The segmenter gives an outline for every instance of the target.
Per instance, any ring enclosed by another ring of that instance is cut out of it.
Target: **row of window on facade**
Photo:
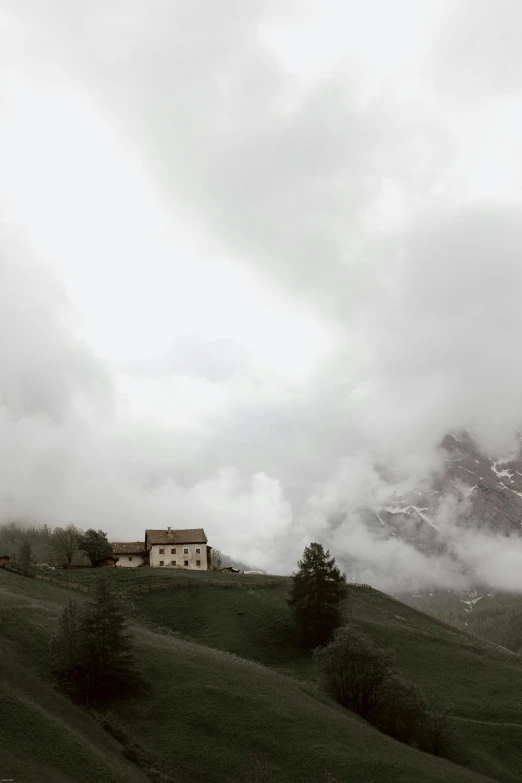
[[[200,560],[196,560],[196,566],[200,566],[201,565],[201,561]],[[172,560],[170,565],[176,566],[176,560]],[[164,566],[164,562],[162,559],[159,564],[160,566]],[[188,566],[189,564],[187,560],[184,561],[184,566]],[[128,560],[128,561],[132,561],[134,557],[130,556],[129,555]],[[162,551],[161,549],[160,552]]]
[[[177,564],[176,560],[172,560],[170,564],[170,565],[174,566],[178,565]],[[163,560],[159,561],[159,566],[164,566],[165,562]],[[201,561],[200,560],[196,560],[196,566],[200,566],[201,565]],[[189,563],[186,559],[184,562],[184,566],[186,567],[190,564]]]
[[[160,548],[159,550],[159,554],[165,554],[165,550],[164,548]],[[176,554],[177,552],[176,548],[171,548],[171,554]],[[196,554],[200,554],[202,549],[198,548],[196,550]],[[188,554],[190,552],[189,551],[186,547],[184,550],[184,554]]]
[[[159,548],[159,554],[164,554],[165,552],[164,548]],[[176,548],[171,548],[171,554],[176,554]],[[196,550],[196,554],[200,554],[201,550],[198,547]],[[127,561],[132,561],[134,557],[129,556]],[[188,554],[189,550],[184,548],[184,554]],[[200,560],[196,560],[196,565],[200,566]],[[172,565],[176,565],[176,561],[172,560],[171,563]],[[184,565],[186,566],[188,565],[188,561],[184,561]],[[164,565],[164,561],[160,561],[160,565]]]

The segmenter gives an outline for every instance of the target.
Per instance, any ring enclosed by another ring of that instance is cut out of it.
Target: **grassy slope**
[[[351,587],[346,616],[357,622],[380,644],[395,651],[396,664],[402,673],[422,686],[433,702],[442,705],[449,703],[458,740],[453,753],[455,760],[504,781],[522,781],[522,717],[520,713],[522,690],[522,668],[519,658],[466,635],[448,630],[431,618],[377,591]],[[274,587],[262,589],[219,589],[219,577],[215,575],[215,588],[153,591],[142,596],[134,590],[136,605],[154,622],[185,634],[197,641],[259,661],[277,670],[311,680],[316,677],[310,657],[296,650],[292,638],[291,621],[285,602],[287,583],[283,579]],[[238,585],[249,586],[246,576]]]
[[[461,763],[478,769],[500,780],[522,781],[522,721],[521,708],[522,686],[522,665],[519,657],[462,633],[448,630],[431,618],[377,591],[352,590],[350,611],[354,619],[379,643],[395,651],[396,664],[401,671],[420,685],[435,703],[450,705],[455,731],[460,741],[454,757]]]
[[[140,665],[153,685],[153,695],[134,703],[113,707],[120,720],[144,748],[160,762],[174,780],[203,780],[218,783],[234,779],[280,783],[327,783],[357,781],[375,783],[483,780],[479,775],[394,742],[329,701],[308,685],[222,651],[228,649],[307,679],[313,677],[309,659],[294,650],[288,630],[285,581],[263,588],[271,580],[240,579],[230,588],[230,577],[186,575],[193,588],[160,590],[141,596],[143,584],[157,586],[180,576],[152,570],[113,571],[135,615],[193,636],[198,644],[139,625],[135,628]],[[448,687],[453,687],[474,657],[485,661],[492,691],[505,689],[511,677],[511,690],[521,692],[520,672],[513,662],[447,632],[403,605],[372,591],[353,592],[352,611],[364,620],[369,631],[398,649],[398,664],[440,697],[442,671],[437,661],[447,645]],[[25,653],[17,665],[36,675],[60,606],[75,593],[62,588],[0,571],[0,617],[4,648]],[[67,704],[72,714],[63,721],[82,746],[72,751],[63,728],[63,752],[68,764],[58,763],[44,746],[62,747],[45,739],[55,720],[45,686],[28,688],[41,713],[32,744],[43,745],[41,762],[49,780],[118,780],[116,745],[102,731],[78,710]],[[510,699],[505,713],[501,711],[502,691],[495,698],[492,713],[479,697],[483,679],[460,686],[472,692],[459,712],[460,758],[499,780],[522,781],[514,766],[514,749],[504,766],[493,761],[494,745],[517,743],[519,727],[471,723],[467,710],[480,706],[474,718],[515,722]],[[81,749],[97,748],[111,771],[92,775]],[[12,727],[6,737],[5,721],[0,724],[0,747],[8,746],[12,759],[24,743]],[[430,664],[429,646],[435,645],[436,673],[425,673],[421,658]],[[77,572],[74,578],[89,583],[100,575],[95,572]],[[21,721],[15,706],[9,705],[12,726]],[[13,775],[18,781],[35,779],[18,768]],[[411,644],[418,644],[411,656],[408,651]],[[201,642],[220,648],[215,650],[202,646]],[[90,725],[80,728],[80,717]],[[140,780],[129,775],[122,780]],[[408,619],[395,619],[405,613]]]
[[[471,610],[469,605],[460,600],[459,596],[449,591],[436,591],[420,596],[404,596],[404,602],[442,619],[477,636],[497,643],[518,653],[522,653],[522,597],[518,595],[500,593],[484,595],[473,606]]]
[[[135,767],[123,758],[119,744],[100,728],[99,724],[64,698],[39,676],[44,667],[47,640],[56,623],[59,613],[70,596],[66,591],[12,575],[0,569],[0,768],[3,778],[13,778],[17,783],[39,781],[43,783],[92,783],[93,779],[115,783],[145,783],[146,779]]]

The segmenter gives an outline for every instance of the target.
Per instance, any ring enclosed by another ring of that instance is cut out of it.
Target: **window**
[[[160,548],[159,551],[160,554],[164,554],[165,551],[164,548]]]
[[[199,560],[196,561],[196,566],[200,567],[199,566],[201,565],[201,561]]]
[[[129,556],[128,559],[128,561],[132,561],[133,557],[132,559],[132,556]]]
[[[159,564],[161,567],[164,566],[164,562],[162,559]]]
[[[186,567],[188,566],[188,562],[186,559],[184,562],[184,566]]]
[[[197,554],[200,554],[200,548],[197,548],[196,551]]]
[[[176,560],[172,560],[171,563],[172,566],[176,566]]]
[[[188,554],[189,549],[188,551],[188,549],[184,549],[184,554]]]
[[[171,554],[176,554],[176,548],[172,548],[171,550]]]

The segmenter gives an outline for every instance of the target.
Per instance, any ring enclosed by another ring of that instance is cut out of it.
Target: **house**
[[[136,567],[148,564],[148,559],[145,547],[145,542],[115,542],[111,544],[113,553],[119,559],[116,567]]]
[[[95,561],[94,567],[98,568],[103,567],[116,567],[116,563],[118,562],[119,558],[111,555],[108,555],[104,557]]]
[[[8,555],[2,555],[4,556],[0,556],[0,565],[8,565],[10,561],[10,556]]]
[[[149,557],[149,563],[151,567],[163,567],[186,568],[194,570],[209,570],[211,547],[207,545],[207,538],[202,528],[174,530],[169,527],[165,530],[145,530],[145,548]]]

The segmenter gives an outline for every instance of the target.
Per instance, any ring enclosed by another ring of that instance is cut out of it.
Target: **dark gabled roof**
[[[97,563],[102,562],[106,560],[112,560],[116,562],[120,559],[116,556],[108,554],[101,558],[98,558],[95,562]]]
[[[113,553],[118,554],[136,554],[145,553],[145,542],[114,542],[111,544]]]
[[[177,530],[171,529],[170,532],[166,529],[162,530],[146,530],[146,540],[149,546],[157,544],[170,544],[207,543],[207,538],[202,527],[195,529],[185,529]]]

